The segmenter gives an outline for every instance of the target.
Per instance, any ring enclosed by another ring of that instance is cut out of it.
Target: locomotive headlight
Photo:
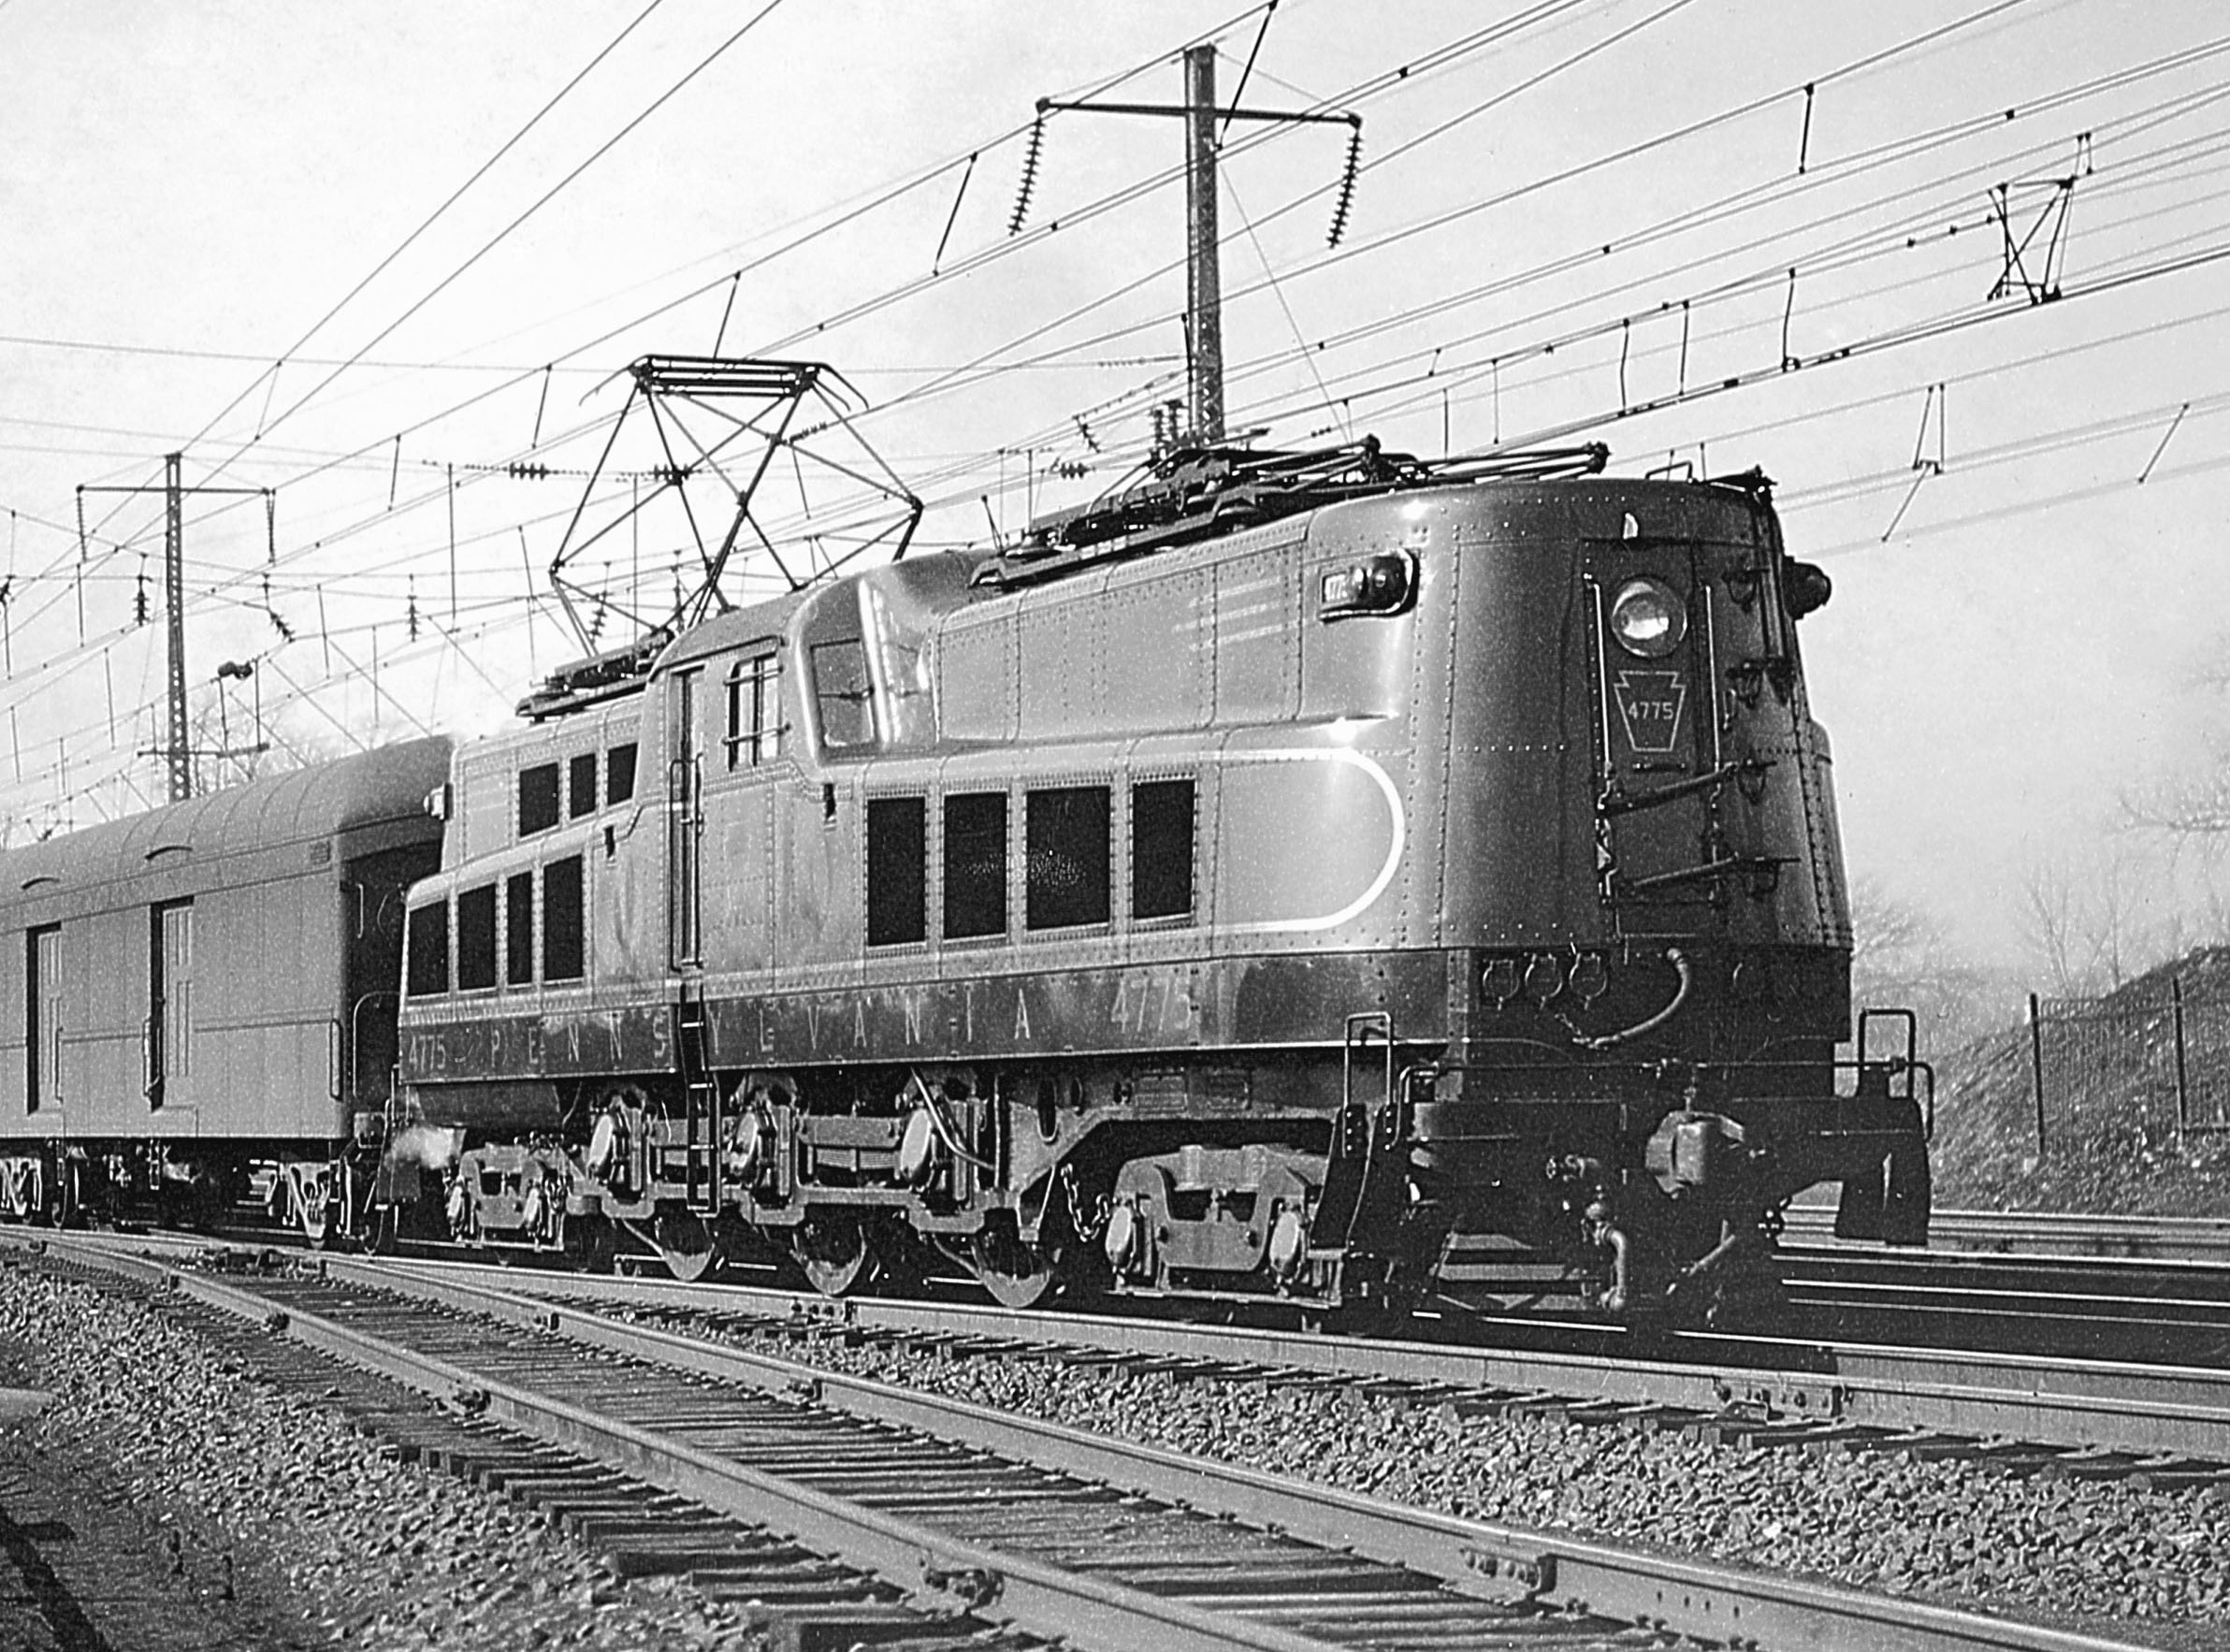
[[[1631,654],[1647,659],[1659,659],[1672,652],[1684,641],[1687,629],[1686,607],[1676,593],[1663,582],[1649,577],[1631,580],[1618,590],[1610,609],[1610,628],[1620,645]]]

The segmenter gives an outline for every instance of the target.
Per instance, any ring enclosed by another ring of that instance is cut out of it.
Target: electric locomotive
[[[1319,1308],[1405,1301],[1455,1284],[1499,1302],[1575,1297],[1624,1316],[1711,1307],[1745,1280],[1797,1191],[1839,1181],[1844,1231],[1917,1242],[1925,1238],[1927,1068],[1913,1059],[1910,1021],[1863,1023],[1850,1060],[1849,935],[1826,735],[1810,716],[1796,630],[1829,582],[1786,553],[1764,478],[1610,480],[1600,450],[1431,465],[1365,443],[1309,455],[1202,447],[1168,455],[1140,481],[989,555],[916,555],[726,614],[551,678],[514,733],[459,746],[436,807],[448,819],[442,870],[412,890],[399,1029],[398,1198],[423,1175],[419,1216],[475,1242],[566,1249],[592,1267],[640,1246],[685,1277],[753,1249],[790,1259],[824,1292],[957,1265],[1014,1304],[1065,1287],[1294,1300]]]

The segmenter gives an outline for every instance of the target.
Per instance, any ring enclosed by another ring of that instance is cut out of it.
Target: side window
[[[26,935],[26,1112],[36,1112],[44,1103],[60,1098],[61,1078],[61,1004],[63,981],[60,964],[61,933],[59,924],[30,929]]]
[[[461,992],[493,987],[497,980],[497,887],[492,883],[462,891],[456,898],[456,986]]]
[[[570,761],[568,781],[569,818],[575,819],[595,813],[598,807],[597,767],[597,754],[592,751],[574,756]]]
[[[521,770],[518,775],[518,832],[521,838],[556,827],[560,818],[558,765],[553,762]]]
[[[866,940],[871,947],[920,941],[926,938],[926,840],[924,798],[871,798],[867,804],[867,896]]]
[[[1026,924],[1031,931],[1106,923],[1109,917],[1110,836],[1108,787],[1081,787],[1033,790],[1026,795]]]
[[[943,809],[943,935],[948,939],[1003,935],[1006,932],[1007,798],[1005,792],[948,794]]]
[[[1137,782],[1131,789],[1131,909],[1134,919],[1190,918],[1194,906],[1195,819],[1195,782],[1189,779]]]
[[[543,869],[543,979],[547,982],[582,979],[585,975],[585,915],[584,863],[581,857],[575,856],[550,863]]]
[[[445,898],[409,910],[407,937],[408,958],[406,991],[411,997],[436,996],[449,991],[449,906]]]
[[[856,638],[814,645],[810,658],[822,744],[833,750],[869,745],[875,738],[871,688],[863,645]]]
[[[727,717],[725,744],[728,769],[762,766],[779,755],[781,737],[778,688],[779,656],[769,650],[736,661],[727,677]],[[823,715],[824,731],[829,721]]]
[[[631,742],[611,747],[607,755],[606,769],[606,804],[611,805],[630,800],[634,793],[637,761],[637,745]]]
[[[512,985],[530,984],[533,978],[534,962],[533,933],[533,877],[531,872],[523,872],[510,876],[505,884],[505,980]]]

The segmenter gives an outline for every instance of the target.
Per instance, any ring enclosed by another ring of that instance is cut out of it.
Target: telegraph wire
[[[529,370],[534,372],[538,372],[541,370],[539,368],[532,370]]]
[[[1860,551],[1880,551],[1920,539],[2031,514],[2036,512],[2108,498],[2159,482],[2172,482],[2230,469],[2230,454],[2183,461],[2151,472],[2150,482],[2135,474],[2063,489],[2056,493],[2029,495],[2001,505],[1901,529],[1893,537],[1875,536],[1844,541],[1818,547],[1806,547],[1805,558],[1814,559],[1838,557]]]
[[[0,346],[73,353],[260,364],[265,370],[216,417],[220,419],[268,377],[272,358],[266,353],[7,333],[0,333]],[[467,372],[530,373],[544,370],[540,364],[524,366],[447,360],[366,359],[353,363],[342,357],[304,356],[291,353],[278,359],[293,367],[342,367],[355,365],[384,370],[419,373]],[[588,374],[600,370],[585,368],[565,370]]]
[[[1384,249],[1418,234],[1433,231],[1562,182],[1569,182],[1740,120],[1802,93],[1794,86],[1690,123],[1505,192],[1314,258],[1305,273]],[[1934,44],[1954,31],[1991,18],[2029,0],[1996,0],[1995,4],[1909,41],[1867,54],[1814,80],[1822,84],[1876,67],[1895,57]],[[1174,260],[1010,341],[1008,350],[1043,337],[1146,286],[1166,280],[1183,266]],[[1532,90],[1596,52],[1593,44],[1529,77],[1521,89]],[[1265,226],[1317,199],[1330,185],[1296,196],[1259,222]],[[1361,101],[1369,94],[1361,88],[1385,85],[1391,77],[1373,77],[1335,100],[1340,105]],[[1372,170],[1418,147],[1422,138],[1372,159],[1364,169]],[[1100,335],[1094,344],[1129,336],[1157,324],[1140,323]],[[935,393],[941,385],[934,381],[884,406],[917,400]],[[825,319],[813,332],[841,325],[862,312],[857,308]],[[767,347],[778,351],[813,335],[798,331]],[[998,352],[976,359],[965,371],[974,372],[995,362]],[[1516,93],[1512,90],[1484,101],[1473,112],[1503,103]],[[1251,286],[1224,295],[1227,305],[1261,289]],[[1270,138],[1274,130],[1232,147],[1236,151]],[[1457,123],[1446,123],[1428,136],[1442,136]],[[1645,21],[1653,22],[1676,7],[1669,7]]]
[[[282,366],[324,328],[413,245],[468,192],[520,143],[615,51],[663,4],[663,0],[652,0],[608,42],[493,153],[416,226],[297,339],[293,346],[280,353],[278,363]],[[186,445],[190,446],[207,436],[211,428],[239,405],[266,375],[261,375],[202,426]],[[372,344],[335,368],[335,376],[359,362],[364,355],[380,341],[375,339]],[[268,373],[275,386],[278,366],[274,366]],[[297,401],[288,412],[297,411],[302,402]]]
[[[1484,44],[1493,42],[1521,25],[1537,20],[1541,17],[1557,13],[1576,3],[1576,0],[1547,0],[1544,4],[1537,7],[1513,22],[1497,25],[1491,28],[1475,32],[1472,36],[1467,36],[1448,48],[1442,50],[1417,62],[1434,66],[1441,66],[1467,52],[1478,49]],[[477,397],[470,399],[446,412],[427,420],[423,420],[413,429],[422,429],[446,416],[450,416],[479,400],[483,400],[506,389],[513,387],[524,379],[530,378],[537,370],[530,370],[527,372],[503,384],[491,387]],[[595,347],[595,344],[603,342],[624,331],[630,330],[632,326],[641,325],[643,317],[637,319],[612,330],[588,345],[583,346],[583,350]],[[1384,86],[1398,84],[1406,72],[1406,67],[1414,65],[1405,65],[1404,69],[1394,70],[1376,78],[1374,84]],[[345,456],[351,459],[359,457],[384,443],[385,438],[367,444]],[[720,282],[715,281],[692,295],[686,295],[684,298],[701,296],[705,291],[717,290]],[[1143,71],[1141,69],[1134,69],[1108,83],[1118,84],[1122,80]],[[319,467],[308,472],[309,477],[319,474],[330,467]],[[1156,184],[1177,175],[1175,172],[1171,172],[1152,181]],[[837,317],[822,323],[822,326],[836,325]],[[782,348],[779,344],[762,347],[768,350]],[[562,357],[558,359],[565,359],[582,351],[569,352],[567,357]],[[1240,17],[1251,15],[1254,7],[1246,12],[1241,12]],[[381,340],[374,340],[372,345],[367,346],[367,350],[375,346]],[[338,377],[337,373],[328,377],[324,383],[331,383],[331,377]],[[673,305],[660,307],[661,311],[673,308]],[[311,395],[314,396],[318,392],[313,389]],[[993,248],[995,253],[1003,249]],[[380,336],[383,340],[387,335],[384,334]],[[220,473],[224,467],[219,466]],[[410,434],[411,430],[406,430],[404,434]],[[288,416],[282,413],[282,418]],[[685,301],[676,299],[675,303]],[[299,401],[295,406],[302,405]]]
[[[1700,227],[1793,193],[1826,186],[1832,180],[1827,168],[1816,167],[1802,179],[1785,176],[1729,196],[1708,208],[1678,214],[1611,244],[1629,249],[1672,233]],[[1598,249],[1592,247],[1513,274],[1471,291],[1355,328],[1325,342],[1325,346],[1356,341],[1447,308],[1558,276],[1598,261]],[[1898,139],[1867,156],[1858,171],[1914,155],[1916,142],[1930,148],[2004,124],[2005,113],[1997,111],[1955,122],[1920,139]],[[1475,205],[1468,211],[1513,202],[1552,183],[1573,181],[1607,165],[1632,158],[1679,133],[1582,163],[1548,179],[1528,181]],[[1438,226],[1446,214],[1333,253],[1318,254],[1306,268],[1287,272],[1295,280],[1354,257],[1382,251],[1423,228]],[[2156,61],[2143,69],[2146,74],[2170,72],[2230,50],[2230,40],[2222,40]],[[2032,109],[2056,106],[2063,100],[2114,90],[2135,79],[2135,71],[2106,76],[2075,90],[2034,104]],[[2168,115],[2191,112],[2224,95],[2220,88],[2211,86],[2156,106]],[[1148,322],[1109,329],[1069,348],[1106,348],[1157,324]],[[2012,159],[2034,163],[2063,144],[2064,139],[2043,139]],[[1254,284],[1226,294],[1226,303],[1234,303],[1262,290]],[[1966,168],[1971,175],[2011,164],[2007,161],[1985,161]],[[1243,377],[1258,365],[1273,365],[1292,358],[1282,355],[1268,363],[1242,363],[1234,377]],[[1689,268],[1715,262],[1722,254],[1701,254]],[[1065,319],[1076,319],[1085,312],[1079,309]]]
[[[779,7],[784,0],[766,0],[760,8],[683,76],[530,204],[350,357],[349,366],[334,369],[266,426],[267,429],[283,422],[415,315],[548,203],[615,148]],[[218,466],[211,475],[223,475],[230,460]]]

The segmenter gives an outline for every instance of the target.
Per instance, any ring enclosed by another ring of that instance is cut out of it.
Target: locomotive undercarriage
[[[1383,1016],[1354,1017],[1342,1050],[1155,1068],[1111,1061],[810,1069],[718,1074],[693,1092],[676,1081],[624,1080],[583,1090],[560,1131],[463,1146],[441,1173],[442,1228],[460,1240],[564,1252],[583,1266],[609,1268],[621,1246],[649,1253],[687,1280],[730,1258],[782,1261],[827,1295],[961,1271],[1009,1304],[1027,1307],[1062,1290],[1294,1302],[1322,1310],[1405,1304],[1437,1293],[1488,1309],[1570,1308],[1617,1317],[1712,1317],[1755,1295],[1788,1201],[1816,1182],[1842,1182],[1844,1233],[1919,1243],[1928,1220],[1922,1106],[1909,1058],[1857,1065],[1849,1095],[1774,1094],[1774,1069],[1606,1062],[1554,1075],[1450,1063],[1438,1049],[1396,1046]]]

